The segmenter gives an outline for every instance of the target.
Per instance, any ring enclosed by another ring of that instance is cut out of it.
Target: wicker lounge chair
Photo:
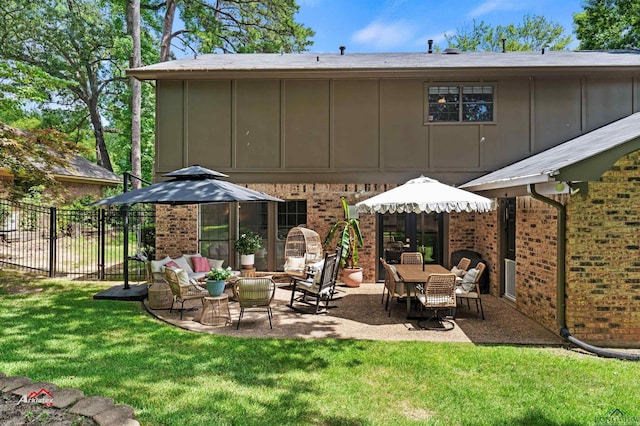
[[[180,319],[182,319],[184,308],[184,302],[188,300],[197,299],[201,299],[202,303],[204,297],[209,296],[209,292],[202,287],[200,287],[194,279],[189,279],[186,271],[179,269],[165,268],[165,280],[170,287],[173,294],[173,299],[170,311],[171,313],[175,302],[181,302]]]
[[[276,285],[272,278],[268,277],[263,277],[253,278],[245,277],[237,280],[233,286],[234,293],[237,297],[240,308],[240,313],[237,325],[237,329],[239,329],[240,322],[244,315],[245,310],[250,309],[257,309],[266,310],[269,320],[270,328],[272,328],[272,320],[273,314],[270,306],[274,298]]]

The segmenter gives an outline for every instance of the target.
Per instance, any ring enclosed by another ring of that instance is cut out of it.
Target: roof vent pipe
[[[339,49],[340,51],[340,55],[344,55],[344,52],[346,48],[345,46],[340,46]]]
[[[428,52],[429,54],[433,53],[433,41],[434,40],[430,39],[428,41]]]
[[[543,47],[541,51],[541,54],[544,55],[545,53],[545,48]]]
[[[506,39],[504,38],[501,39],[502,43],[502,53],[506,53]]]

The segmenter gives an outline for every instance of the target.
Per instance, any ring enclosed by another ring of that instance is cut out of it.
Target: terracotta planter
[[[355,268],[343,268],[343,280],[346,286],[351,287],[359,287],[363,280],[363,268],[359,267]]]

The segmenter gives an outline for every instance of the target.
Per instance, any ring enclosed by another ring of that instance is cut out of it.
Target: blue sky
[[[405,52],[426,51],[428,39],[433,39],[435,44],[443,49],[447,47],[443,34],[452,34],[461,28],[471,28],[474,20],[478,23],[484,21],[493,26],[521,23],[525,15],[539,15],[563,26],[567,34],[573,33],[573,14],[582,11],[582,0],[297,0],[301,8],[295,20],[313,29],[316,33],[309,51],[316,53],[339,52],[339,46],[346,45],[346,53],[387,52]],[[578,47],[573,35],[574,42],[570,47]]]

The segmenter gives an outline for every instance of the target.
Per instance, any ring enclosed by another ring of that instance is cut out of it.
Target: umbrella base
[[[124,289],[124,284],[109,288],[93,295],[93,299],[106,300],[138,301],[144,300],[148,294],[148,284],[132,285],[131,284],[129,289]]]

